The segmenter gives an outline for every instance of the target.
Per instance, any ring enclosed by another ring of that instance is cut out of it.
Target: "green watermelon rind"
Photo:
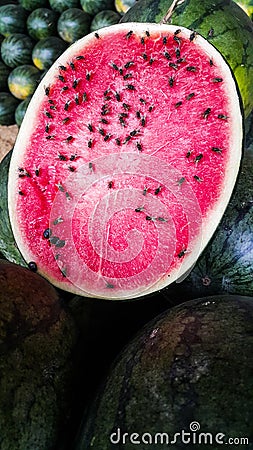
[[[5,258],[11,262],[18,264],[27,268],[27,264],[23,258],[16,245],[11,226],[8,211],[8,206],[7,201],[8,197],[7,190],[7,186],[9,166],[12,153],[10,150],[0,163],[0,251]]]
[[[253,222],[253,202],[252,197],[253,175],[252,169],[253,165],[253,154],[252,149],[247,149],[244,154],[241,168],[236,186],[227,208],[217,229],[213,237],[193,268],[187,278],[177,285],[171,287],[165,294],[168,298],[179,297],[184,292],[188,298],[193,298],[197,296],[202,296],[218,294],[236,294],[240,295],[253,296],[253,281],[252,276],[253,254],[252,236]]]

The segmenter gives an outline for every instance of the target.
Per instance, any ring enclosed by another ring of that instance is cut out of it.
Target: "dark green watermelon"
[[[182,298],[182,294],[185,299],[209,295],[226,293],[253,296],[253,236],[252,232],[253,228],[253,152],[248,148],[244,154],[241,168],[237,183],[234,192],[223,217],[212,239],[197,262],[188,276],[180,283],[176,283],[165,289],[164,293],[169,299]],[[248,138],[248,147],[252,146],[252,133]]]
[[[14,237],[12,231],[8,213],[7,194],[8,171],[12,152],[10,150],[0,163],[0,251],[4,257],[11,261],[26,267],[27,265],[20,253],[15,243]],[[14,98],[17,108],[18,101]],[[14,116],[15,109],[13,114]]]
[[[121,17],[121,15],[115,11],[111,10],[106,10],[98,12],[93,18],[90,27],[90,31],[95,31],[101,28],[109,26],[118,23]]]
[[[145,326],[118,357],[84,420],[81,431],[74,450],[88,450],[92,449],[107,450],[119,449],[132,450],[138,447],[142,450],[155,449],[164,450],[168,448],[181,449],[188,444],[190,449],[197,449],[217,450],[224,447],[229,438],[234,439],[240,449],[243,443],[247,449],[252,448],[253,432],[252,428],[253,412],[253,362],[252,358],[253,344],[253,298],[236,296],[210,296],[180,305],[165,312]]]
[[[48,8],[37,8],[30,13],[27,19],[27,29],[29,34],[33,39],[37,40],[48,37],[53,35],[57,35],[57,26],[58,14],[54,11]]]
[[[25,64],[14,68],[11,72],[8,77],[8,86],[11,93],[18,99],[23,100],[34,92],[38,84],[40,77],[40,71],[33,65],[29,65]]]
[[[163,0],[138,0],[135,5],[130,8],[121,19],[122,22],[154,22],[158,23],[162,21],[179,26],[184,26],[200,34],[211,42],[223,55],[231,67],[237,80],[242,97],[245,111],[245,117],[249,115],[253,107],[253,24],[251,20],[241,7],[237,5],[235,1],[231,0],[191,0],[183,1]]]
[[[26,64],[30,64],[32,61],[32,50],[34,46],[34,41],[28,36],[24,34],[19,33],[15,33],[10,35],[4,39],[1,45],[1,56],[3,60],[6,65],[13,68],[19,65]]]
[[[22,6],[13,4],[7,4],[0,7],[0,34],[6,37],[14,33],[24,33],[26,30],[26,23],[27,13]]]
[[[97,14],[100,11],[107,10],[111,10],[115,9],[114,6],[114,0],[80,0],[80,3],[83,10],[87,13],[93,16]]]
[[[60,436],[66,436],[68,422],[71,410],[72,399],[75,389],[75,367],[73,353],[77,340],[77,333],[73,319],[64,309],[58,293],[45,279],[27,269],[6,261],[0,260],[0,278],[1,282],[0,299],[0,427],[0,450],[55,450]]]
[[[61,13],[66,10],[70,8],[76,8],[80,7],[80,3],[79,0],[49,0],[49,2],[51,9],[59,13]]]
[[[28,106],[30,102],[32,96],[28,96],[26,99],[20,102],[15,111],[15,121],[18,126],[20,126],[22,122]],[[0,174],[1,172],[1,164],[0,166]],[[6,206],[7,208],[7,205]]]
[[[90,32],[90,27],[92,18],[89,14],[85,12],[78,8],[70,8],[64,11],[63,11],[59,18],[57,25],[58,34],[63,40],[69,43],[72,43],[86,35]]]
[[[8,92],[0,92],[0,125],[11,125],[15,123],[15,110],[19,103],[18,99],[16,98]]]
[[[67,47],[67,43],[59,37],[55,36],[50,36],[50,37],[39,40],[34,47],[32,53],[32,59],[34,64],[38,69],[43,70],[48,70],[56,59],[60,56]]]
[[[3,91],[8,91],[8,78],[9,74],[11,71],[11,69],[5,65],[1,60],[0,62],[0,92]]]
[[[25,9],[28,11],[32,11],[38,8],[43,7],[48,7],[48,0],[19,0],[20,5]]]

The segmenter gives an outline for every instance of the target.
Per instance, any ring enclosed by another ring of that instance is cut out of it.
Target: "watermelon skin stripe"
[[[161,289],[189,270],[215,230],[231,194],[239,169],[242,139],[242,123],[240,99],[229,68],[219,53],[199,35],[192,42],[190,30],[181,29],[179,38],[177,27],[154,25],[122,24],[112,26],[84,38],[69,48],[55,63],[41,83],[29,104],[14,150],[10,168],[9,185],[9,200],[10,216],[15,238],[26,261],[35,261],[41,274],[58,286],[82,295],[114,299],[139,297]],[[203,102],[199,102],[200,82],[205,85]],[[184,83],[179,96],[176,88],[181,79]],[[113,57],[107,55],[112,45],[115,50]],[[178,52],[184,51],[187,59],[180,59]],[[136,46],[138,50],[136,60],[131,61]],[[159,77],[147,75],[158,69]],[[94,51],[101,55],[101,60],[94,59]],[[205,58],[201,52],[202,47],[207,46]],[[44,233],[48,228],[52,231],[46,238]],[[210,98],[215,98],[215,106],[210,105]],[[120,40],[115,48],[114,35]],[[106,166],[108,170],[106,175],[100,171]],[[171,205],[168,212],[163,209],[166,204]],[[145,76],[150,82],[146,90]],[[191,53],[194,48],[198,49],[197,55]],[[124,49],[118,56],[116,49]],[[165,172],[170,175],[169,180],[164,177]],[[168,53],[167,42],[173,56]],[[152,201],[158,206],[155,212]],[[194,104],[201,108],[194,111]],[[229,84],[222,81],[229,78]],[[95,178],[101,173],[101,179]]]

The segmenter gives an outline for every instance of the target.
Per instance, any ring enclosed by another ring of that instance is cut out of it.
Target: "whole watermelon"
[[[232,69],[237,81],[242,96],[245,112],[245,116],[248,116],[253,107],[253,23],[246,13],[232,0],[185,0],[181,1],[163,0],[140,0],[128,10],[121,20],[123,22],[165,22],[189,28],[206,38],[219,50],[226,59]]]
[[[75,374],[74,365],[72,357],[77,338],[76,328],[72,317],[64,310],[57,292],[48,282],[38,275],[27,269],[0,259],[0,370],[0,450],[47,450],[55,449],[60,433],[65,435],[70,414]]]
[[[253,412],[253,362],[252,358],[253,344],[253,298],[236,296],[212,296],[185,303],[165,312],[146,325],[124,350],[115,362],[96,399],[84,420],[84,424],[76,443],[75,450],[88,450],[93,449],[106,450],[121,449],[132,450],[138,447],[142,450],[155,449],[164,450],[168,448],[182,449],[186,443],[191,448],[218,450],[227,444],[250,449],[253,436],[252,426]]]

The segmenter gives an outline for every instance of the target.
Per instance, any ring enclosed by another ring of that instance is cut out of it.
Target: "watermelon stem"
[[[186,0],[173,0],[173,1],[170,7],[164,17],[161,19],[160,24],[164,24],[169,23],[172,15],[175,9],[178,5],[179,4],[183,3]]]

